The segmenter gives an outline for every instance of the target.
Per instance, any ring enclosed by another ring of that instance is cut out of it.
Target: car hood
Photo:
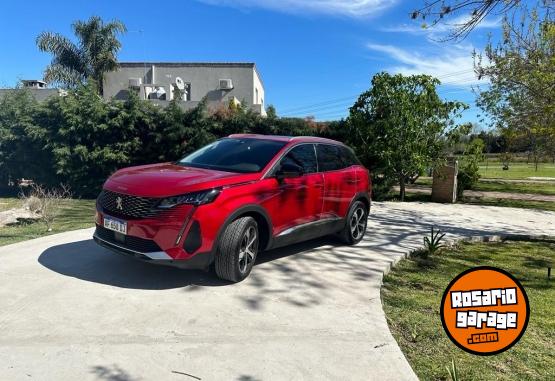
[[[119,170],[108,179],[104,185],[104,189],[119,193],[145,197],[165,197],[213,188],[231,185],[255,180],[259,178],[261,174],[249,174],[235,173],[177,165],[172,163],[163,163],[161,164],[147,165],[123,169]]]

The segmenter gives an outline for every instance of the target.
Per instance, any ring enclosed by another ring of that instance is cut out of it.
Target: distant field
[[[521,163],[512,163],[509,168],[509,170],[503,170],[501,162],[495,161],[489,161],[488,163],[484,162],[480,164],[480,173],[483,178],[514,179],[526,179],[530,177],[550,177],[555,178],[555,164],[551,163],[540,163],[537,172],[533,164]]]

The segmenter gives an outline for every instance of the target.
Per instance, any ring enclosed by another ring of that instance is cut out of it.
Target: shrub
[[[96,197],[104,180],[119,168],[167,161],[174,161],[219,138],[236,133],[249,133],[291,135],[321,135],[339,138],[347,136],[343,121],[323,124],[299,118],[278,118],[273,110],[267,119],[256,114],[246,107],[234,107],[227,110],[208,111],[205,100],[193,109],[185,111],[174,100],[165,108],[158,107],[147,101],[140,100],[135,92],[130,92],[127,101],[105,100],[98,95],[97,87],[92,80],[86,84],[70,91],[66,97],[53,97],[42,103],[37,103],[31,95],[23,90],[0,99],[0,191],[7,194],[13,187],[4,187],[12,180],[26,178],[50,188],[63,181],[80,197]]]
[[[68,187],[62,184],[59,188],[52,188],[48,189],[43,186],[34,184],[30,195],[26,197],[25,204],[29,205],[33,204],[33,208],[36,208],[35,213],[39,214],[39,220],[45,223],[48,232],[52,231],[52,227],[55,220],[59,215],[63,206],[64,201],[71,199],[72,195]]]
[[[40,213],[41,208],[42,204],[41,200],[36,195],[32,194],[25,199],[25,208],[32,212],[33,213]]]
[[[462,198],[464,190],[471,189],[476,185],[480,178],[479,169],[479,163],[484,160],[484,153],[483,155],[484,144],[482,140],[477,137],[468,144],[460,161],[459,166],[459,172],[457,178],[457,194],[458,198]]]

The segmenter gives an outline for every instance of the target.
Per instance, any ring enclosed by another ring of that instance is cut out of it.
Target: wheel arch
[[[356,194],[355,194],[347,210],[350,211],[352,206],[355,202],[360,201],[364,203],[365,204],[367,213],[369,214],[371,206],[371,201],[369,196],[368,193],[364,192],[360,192]]]
[[[272,231],[273,229],[271,220],[267,211],[259,205],[255,204],[246,205],[236,210],[227,217],[218,231],[217,237],[212,250],[213,254],[216,256],[220,240],[228,225],[239,218],[248,216],[254,218],[258,225],[260,237],[260,251],[266,250],[269,247],[272,240]]]

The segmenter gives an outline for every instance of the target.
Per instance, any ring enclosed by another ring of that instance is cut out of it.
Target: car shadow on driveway
[[[186,270],[170,267],[154,265],[113,253],[97,245],[91,238],[90,240],[81,241],[54,246],[47,249],[38,257],[38,262],[45,267],[60,274],[84,280],[118,287],[135,289],[158,290],[180,288],[192,285],[205,286],[220,286],[228,284],[209,273],[195,270]]]
[[[181,288],[189,286],[205,286],[214,287],[228,285],[232,283],[218,279],[213,271],[191,270],[178,269],[173,267],[156,265],[126,257],[109,251],[100,247],[92,240],[87,240],[58,245],[46,249],[38,258],[38,262],[46,268],[63,275],[87,281],[125,288],[135,289],[158,290]],[[256,265],[288,256],[335,242],[332,238],[322,238],[258,254]]]

